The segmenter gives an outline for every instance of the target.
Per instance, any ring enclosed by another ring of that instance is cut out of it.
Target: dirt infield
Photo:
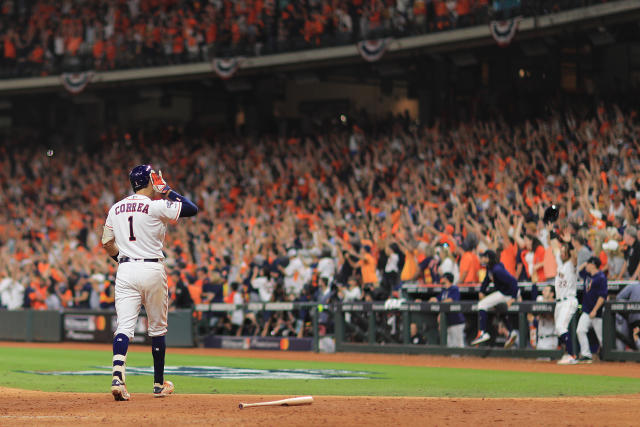
[[[352,397],[316,396],[313,404],[308,406],[254,408],[238,409],[239,402],[256,402],[280,399],[281,396],[193,395],[178,394],[157,400],[150,395],[134,395],[130,402],[115,402],[109,393],[98,394],[48,393],[0,388],[3,398],[0,402],[0,425],[134,425],[164,425],[293,426],[416,425],[467,425],[471,426],[498,425],[578,425],[582,426],[601,425],[637,425],[640,396],[626,396],[586,398],[488,399]]]
[[[245,425],[249,426],[382,425],[593,425],[636,425],[639,419],[640,395],[626,395],[607,397],[536,398],[510,399],[387,397],[358,397],[316,396],[312,406],[238,409],[239,402],[256,402],[279,399],[283,396],[193,395],[178,394],[162,399],[154,399],[151,395],[135,394],[130,402],[115,402],[109,393],[99,394],[52,393],[0,388],[3,397],[0,401],[0,425],[159,425]],[[211,349],[170,349],[169,352],[232,357],[248,357],[421,366],[463,367],[467,368],[622,376],[640,378],[640,363],[602,363],[563,367],[554,363],[509,359],[491,359],[372,354],[324,354],[215,350]],[[110,346],[90,344],[45,344],[1,343],[0,346],[74,348],[109,351]],[[147,347],[132,346],[130,351],[148,351]]]

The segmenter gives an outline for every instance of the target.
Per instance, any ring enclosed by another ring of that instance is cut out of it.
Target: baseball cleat
[[[504,348],[508,348],[512,347],[515,343],[518,336],[517,332],[514,330],[512,330],[509,334],[509,335],[504,345]]]
[[[125,384],[118,379],[114,378],[112,382],[111,392],[114,397],[115,401],[127,401],[130,399],[130,395],[127,390]]]
[[[173,393],[174,389],[174,384],[170,381],[165,381],[164,384],[154,383],[153,392],[154,397],[163,397]]]
[[[486,332],[479,332],[477,337],[471,342],[471,345],[477,345],[485,342],[490,340],[491,336]]]
[[[591,364],[593,361],[592,357],[588,356],[584,356],[582,355],[578,358],[577,362],[583,364]]]
[[[561,359],[556,363],[559,365],[573,365],[578,363],[578,361],[572,356],[568,354],[564,354]]]

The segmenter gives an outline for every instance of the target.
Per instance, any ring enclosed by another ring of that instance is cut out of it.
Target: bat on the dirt
[[[240,403],[239,406],[240,409],[252,407],[265,406],[295,406],[311,404],[313,401],[313,396],[304,396],[302,397],[289,398],[275,401],[271,401],[255,403]]]

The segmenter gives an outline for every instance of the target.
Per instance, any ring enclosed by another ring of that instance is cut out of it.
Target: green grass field
[[[317,362],[215,357],[174,354],[169,349],[166,366],[243,368],[253,370],[268,370],[270,374],[275,370],[328,370],[351,371],[356,373],[338,372],[334,375],[355,375],[359,379],[229,379],[193,377],[173,374],[166,376],[176,384],[178,393],[237,394],[249,394],[399,396],[466,397],[518,397],[604,395],[640,393],[640,381],[634,378],[462,369]],[[67,371],[93,371],[102,366],[107,374],[112,355],[103,351],[20,348],[0,348],[0,386],[33,390],[77,392],[104,392],[109,389],[110,375],[43,375],[36,372]],[[130,392],[149,392],[153,381],[152,376],[131,373],[126,377]],[[129,352],[127,363],[128,368],[149,368],[153,365],[150,352]]]

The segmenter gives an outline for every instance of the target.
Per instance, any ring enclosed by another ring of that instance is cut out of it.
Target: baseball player
[[[592,356],[587,335],[589,329],[593,328],[597,337],[599,344],[602,345],[602,309],[607,297],[608,289],[607,279],[603,272],[600,270],[601,262],[598,257],[591,257],[586,263],[586,271],[582,304],[582,313],[579,319],[576,331],[580,347],[580,356],[578,360],[579,363],[592,363]]]
[[[578,307],[577,294],[577,279],[576,268],[573,259],[570,243],[567,242],[561,243],[556,239],[552,239],[551,244],[558,268],[554,283],[556,298],[556,303],[554,313],[554,319],[556,332],[565,349],[565,352],[557,364],[564,365],[573,364],[577,363],[573,349],[572,343],[568,327]]]
[[[477,345],[490,340],[491,336],[486,330],[488,317],[487,310],[500,304],[505,303],[509,306],[517,298],[518,290],[518,282],[505,268],[503,264],[499,262],[496,253],[490,249],[481,254],[480,261],[482,265],[486,266],[487,273],[481,287],[479,295],[480,300],[478,304],[479,322],[479,329],[477,337],[471,343],[471,345]],[[508,320],[508,316],[504,316],[504,322],[505,326],[509,331],[509,335],[503,347],[509,348],[515,343],[517,336],[516,330],[511,328]],[[496,291],[486,296],[485,293],[488,286],[491,281],[495,284]]]
[[[165,338],[167,330],[168,300],[167,278],[163,262],[164,256],[162,251],[167,225],[176,222],[179,217],[194,216],[198,210],[194,203],[172,190],[163,179],[161,172],[157,173],[148,165],[139,165],[132,169],[129,176],[134,194],[114,204],[109,211],[104,227],[102,243],[109,255],[119,264],[116,277],[115,294],[115,305],[117,317],[117,327],[113,342],[113,373],[111,391],[116,401],[126,401],[130,399],[125,383],[125,367],[128,344],[133,335],[141,305],[144,304],[148,319],[148,333],[152,340],[152,354],[154,362],[154,380],[153,397],[162,397],[172,393],[175,386],[169,381],[164,381],[164,366],[166,345]],[[160,196],[167,199],[156,199]]]
[[[544,313],[538,316],[534,323],[537,326],[535,330],[536,333],[535,344],[534,348],[541,350],[553,350],[557,349],[558,343],[558,335],[557,333],[553,315]],[[553,302],[556,300],[554,292],[554,288],[551,284],[543,288],[542,295],[538,296],[539,301],[548,302]]]

